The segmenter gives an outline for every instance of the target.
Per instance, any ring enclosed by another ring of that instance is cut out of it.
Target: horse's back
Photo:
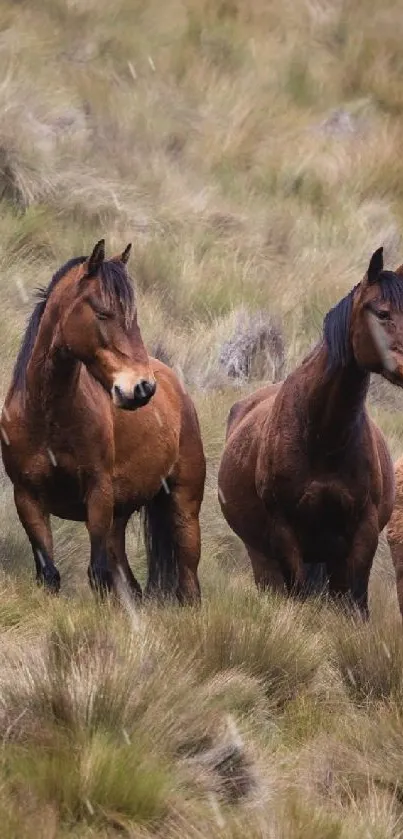
[[[250,412],[259,405],[267,400],[272,401],[282,384],[282,382],[263,386],[253,393],[234,403],[229,412],[227,420],[226,435],[226,440],[233,431]]]

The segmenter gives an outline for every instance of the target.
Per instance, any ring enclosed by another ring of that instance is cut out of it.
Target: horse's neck
[[[44,424],[47,420],[50,424],[59,415],[68,415],[73,393],[77,385],[80,367],[80,363],[60,347],[56,351],[52,345],[53,330],[45,322],[38,334],[27,370],[28,404],[33,415],[40,415]]]
[[[371,374],[359,368],[353,357],[347,365],[333,370],[329,369],[328,351],[324,343],[306,365],[305,371],[307,386],[306,394],[308,401],[308,438],[314,446],[320,440],[328,452],[340,450],[357,440],[364,422],[365,412],[365,402]]]

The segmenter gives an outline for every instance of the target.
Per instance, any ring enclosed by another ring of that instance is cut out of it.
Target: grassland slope
[[[2,472],[0,487],[0,835],[6,839],[114,839],[118,837],[179,839],[396,839],[403,836],[403,640],[388,552],[382,540],[371,582],[372,622],[362,627],[321,603],[298,604],[257,596],[237,541],[225,526],[216,502],[216,475],[227,411],[237,395],[294,366],[320,334],[323,313],[360,279],[373,250],[383,243],[389,268],[402,261],[403,181],[403,14],[396,0],[117,0],[0,0],[0,301],[1,391],[5,392],[35,288],[48,282],[55,269],[71,256],[85,253],[104,235],[110,253],[133,240],[132,272],[136,283],[140,324],[148,346],[170,360],[184,378],[198,406],[208,462],[201,571],[204,600],[202,610],[97,607],[86,590],[87,538],[83,528],[54,521],[56,553],[64,594],[54,603],[32,588],[32,559],[14,510],[11,488]],[[371,387],[371,410],[386,433],[394,455],[403,448],[402,396],[380,380]],[[144,553],[134,521],[128,550],[139,577],[144,580]],[[254,341],[268,335],[264,356],[252,358]]]

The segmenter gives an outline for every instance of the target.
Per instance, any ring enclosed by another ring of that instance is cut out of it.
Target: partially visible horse
[[[403,278],[395,272],[383,270],[383,251],[381,247],[373,254],[365,277],[326,315],[322,340],[296,369],[281,383],[265,387],[233,405],[228,418],[226,441],[218,476],[220,505],[227,522],[244,543],[250,558],[257,587],[271,586],[296,593],[306,591],[324,563],[330,596],[343,595],[367,616],[369,575],[381,532],[391,516],[394,500],[394,481],[393,468],[384,436],[367,414],[366,399],[371,371],[379,373],[397,385],[403,386]]]
[[[395,480],[396,486],[395,503],[392,515],[387,526],[386,533],[395,572],[398,602],[401,614],[403,619],[403,455],[395,462]]]
[[[91,549],[88,573],[91,586],[101,592],[118,588],[122,576],[136,597],[143,594],[130,568],[125,549],[125,530],[132,513],[143,508],[148,565],[147,593],[159,592],[165,595],[176,592],[181,602],[194,602],[201,598],[197,572],[200,555],[199,513],[204,491],[205,461],[197,415],[192,402],[172,370],[147,354],[138,325],[134,288],[126,267],[131,245],[120,255],[106,261],[103,239],[94,248],[91,256],[72,259],[58,270],[33,310],[18,356],[1,417],[1,445],[5,469],[14,486],[15,506],[33,550],[37,579],[52,591],[59,591],[61,577],[54,563],[50,515],[87,523]]]

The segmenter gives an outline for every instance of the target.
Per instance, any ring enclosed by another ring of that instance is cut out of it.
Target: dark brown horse
[[[380,534],[391,516],[394,499],[393,467],[383,435],[366,413],[366,398],[371,371],[380,373],[395,384],[403,386],[403,280],[397,273],[383,270],[383,248],[373,254],[365,278],[328,313],[325,319],[323,338],[298,368],[281,383],[265,387],[234,405],[229,413],[226,442],[219,470],[219,500],[226,520],[245,545],[251,561],[257,587],[270,586],[300,592],[319,579],[318,569],[324,565],[330,594],[345,596],[367,614],[369,577]]]
[[[204,491],[205,461],[197,416],[192,402],[172,370],[147,354],[138,325],[134,288],[126,269],[130,246],[118,257],[105,261],[104,239],[96,245],[90,257],[71,259],[54,276],[32,313],[20,350],[2,414],[2,454],[6,471],[13,484],[16,508],[34,553],[37,579],[50,589],[58,591],[61,577],[54,563],[50,515],[70,520],[86,522],[91,546],[89,577],[91,585],[102,592],[116,588],[122,576],[135,595],[141,596],[141,589],[128,564],[125,547],[125,529],[132,513],[143,507],[148,564],[147,592],[176,593],[181,601],[198,601],[200,594],[197,571],[200,554],[199,512]]]

